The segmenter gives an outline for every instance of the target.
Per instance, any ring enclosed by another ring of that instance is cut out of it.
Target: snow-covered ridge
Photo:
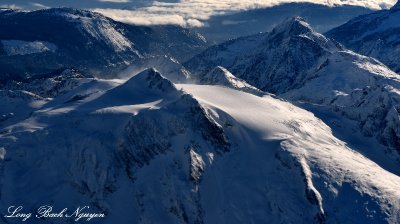
[[[379,141],[393,149],[399,149],[400,139],[400,132],[396,126],[399,122],[398,118],[393,119],[393,108],[397,108],[399,104],[397,92],[400,87],[400,76],[375,59],[352,52],[336,42],[313,30],[303,19],[297,17],[285,21],[259,40],[251,50],[243,48],[241,52],[242,40],[229,43],[229,48],[223,47],[226,43],[211,48],[190,60],[185,65],[192,73],[201,77],[206,76],[208,71],[214,68],[215,63],[224,66],[236,76],[250,84],[264,91],[275,93],[294,102],[306,102],[328,107],[359,123],[363,133],[369,136],[375,136]],[[365,96],[359,94],[362,89],[374,90],[365,92],[371,102],[362,100]],[[382,101],[377,96],[387,99]],[[229,49],[239,49],[234,52]],[[389,91],[392,87],[396,91]]]
[[[1,44],[2,44],[4,50],[8,56],[20,55],[24,55],[37,53],[54,52],[57,50],[57,46],[54,44],[44,41],[37,41],[29,42],[31,41],[13,40],[1,40]]]
[[[98,13],[85,10],[66,8],[53,8],[26,12],[20,11],[13,11],[13,13],[0,13],[1,20],[0,29],[8,32],[0,32],[0,40],[21,40],[32,43],[24,43],[24,49],[17,48],[7,42],[7,46],[13,46],[4,50],[0,45],[0,52],[4,57],[0,57],[0,64],[2,68],[0,72],[0,82],[4,83],[6,79],[20,80],[29,76],[44,74],[59,69],[73,67],[98,77],[106,77],[110,78],[130,65],[145,58],[158,57],[163,54],[181,60],[185,60],[205,48],[207,43],[194,31],[175,26],[161,26],[153,27],[135,26],[114,21]],[[18,54],[22,57],[6,57],[8,49],[11,54]],[[47,51],[47,54],[28,54],[26,53]],[[50,43],[56,45],[56,51]]]
[[[59,96],[24,120],[1,130],[1,148],[7,151],[8,161],[12,161],[0,175],[2,183],[1,192],[7,192],[13,184],[13,168],[39,178],[28,180],[28,185],[21,183],[16,191],[24,190],[33,184],[38,184],[44,187],[31,191],[30,201],[25,203],[28,208],[32,208],[50,194],[54,200],[68,206],[78,203],[86,203],[95,204],[98,209],[108,213],[109,218],[101,223],[118,221],[124,223],[128,220],[144,217],[154,219],[167,215],[169,222],[173,223],[180,218],[167,208],[174,207],[176,201],[200,211],[200,207],[193,200],[199,200],[199,193],[195,193],[202,178],[200,173],[196,174],[196,181],[189,179],[195,168],[189,169],[190,164],[197,167],[194,160],[190,163],[193,153],[205,158],[205,153],[219,155],[229,150],[229,142],[221,126],[215,122],[204,108],[190,95],[176,89],[173,84],[152,68],[132,77],[126,82],[116,84],[112,81],[103,80],[87,83],[65,95]],[[147,209],[147,207],[156,205],[145,191],[161,194],[165,191],[173,191],[174,187],[164,187],[162,191],[153,191],[151,186],[158,186],[150,183],[169,173],[169,167],[173,169],[172,175],[179,174],[177,178],[169,176],[170,184],[181,184],[182,188],[177,194],[159,195],[158,199],[165,202],[160,209]],[[146,201],[141,205],[132,200],[122,206],[115,203],[141,193],[143,183],[149,186],[142,190]],[[34,156],[30,149],[22,146],[26,143],[36,141],[32,134],[40,135],[43,141]],[[2,201],[23,200],[16,194],[3,194]],[[25,169],[39,158],[47,158],[35,168],[37,169]],[[151,164],[158,164],[163,172],[151,172]],[[88,96],[71,101],[65,101],[73,96]],[[23,149],[25,156],[20,157],[13,153]],[[68,137],[58,134],[68,129],[71,133]],[[17,136],[20,145],[12,143],[13,136]],[[202,218],[200,212],[198,217],[191,215],[190,219]],[[55,191],[47,189],[48,184],[52,185]],[[54,172],[45,174],[50,166]],[[68,175],[60,175],[52,176],[56,173],[68,173]],[[64,193],[68,193],[68,198],[61,199]],[[24,165],[20,168],[18,161],[24,161]],[[146,211],[137,208],[144,205]],[[104,139],[104,143],[99,143],[99,139]],[[126,197],[118,197],[122,192]],[[111,210],[107,203],[113,204]],[[187,202],[184,195],[189,197]],[[189,147],[192,152],[186,151]],[[179,166],[172,168],[174,164]],[[45,192],[40,189],[46,188]]]
[[[328,39],[322,35],[316,32],[301,18],[295,17],[285,21],[272,30],[269,34],[256,35],[243,39],[249,39],[246,41],[239,39],[235,41],[224,43],[215,47],[211,47],[203,53],[193,58],[184,64],[192,73],[201,76],[207,73],[216,66],[221,66],[225,67],[237,77],[262,90],[274,93],[281,93],[293,88],[300,86],[308,79],[311,78],[308,72],[323,64],[325,58],[329,57],[332,53],[342,49],[340,45]],[[253,43],[252,45],[242,44],[244,43]],[[224,47],[227,43],[230,47]],[[236,49],[234,52],[230,49]]]
[[[265,93],[244,81],[236,77],[225,68],[220,66],[217,66],[212,70],[204,76],[201,78],[200,82],[201,84],[210,85],[219,85],[224,86],[235,89],[254,94],[262,96],[263,95],[265,95]]]
[[[343,217],[338,211],[334,211],[333,207],[340,207],[347,211],[365,206],[356,205],[344,208],[340,201],[344,200],[350,204],[354,203],[354,198],[364,201],[371,196],[376,199],[374,187],[379,185],[378,189],[387,189],[386,186],[390,185],[392,189],[390,194],[396,199],[400,196],[395,189],[398,176],[388,173],[372,163],[368,162],[365,157],[346,147],[344,143],[333,137],[330,128],[317,119],[310,113],[292,106],[288,103],[266,96],[261,98],[220,87],[182,85],[183,89],[194,95],[202,104],[214,109],[214,111],[222,111],[230,115],[233,126],[232,133],[240,133],[237,129],[257,130],[265,140],[280,140],[276,151],[271,146],[257,145],[253,139],[247,139],[245,134],[234,137],[243,143],[238,145],[240,149],[247,148],[242,153],[238,152],[235,162],[216,165],[219,169],[226,169],[227,173],[220,177],[219,183],[226,187],[219,198],[224,198],[224,202],[217,205],[243,203],[247,194],[239,194],[236,190],[244,192],[252,191],[246,187],[249,182],[253,183],[261,177],[255,174],[252,180],[246,175],[237,174],[233,175],[235,186],[228,187],[231,175],[225,176],[238,166],[237,172],[242,173],[264,171],[269,183],[268,190],[275,192],[280,200],[276,200],[272,194],[265,196],[263,201],[273,201],[279,204],[284,201],[289,202],[283,207],[278,205],[278,207],[285,210],[284,215],[267,216],[268,222],[275,223],[284,220],[301,222],[305,220],[322,220],[328,222],[333,219],[339,222],[350,219],[353,223],[372,222],[383,219],[390,223],[395,223],[399,215],[391,215],[387,216],[380,212],[367,218],[360,213],[357,219],[355,215]],[[295,211],[289,208],[296,205],[290,197],[283,196],[294,190],[284,183],[287,178],[278,179],[281,171],[288,175],[288,170],[295,170],[290,179],[292,184],[297,181],[298,186],[302,186],[304,198],[298,198],[298,200],[307,200],[306,215],[298,219]],[[224,217],[230,220],[245,220],[247,210],[254,207],[244,205],[238,209],[229,210],[229,214]],[[209,222],[217,222],[218,216],[205,215]],[[390,182],[384,183],[377,180],[383,176],[390,178]],[[269,155],[279,161],[279,165],[267,159]],[[278,189],[274,190],[276,181],[284,184]],[[359,183],[365,182],[359,185],[346,182],[350,179]],[[384,205],[383,211],[392,210],[391,206]],[[268,173],[275,165],[278,172]],[[297,174],[301,174],[303,178],[297,180]],[[231,214],[241,218],[228,218]],[[360,187],[356,190],[350,190],[356,185]],[[364,193],[366,197],[355,196]],[[227,161],[227,157],[218,160]],[[246,163],[247,158],[252,165]],[[204,171],[207,175],[207,166]],[[225,119],[221,115],[220,120]],[[265,164],[269,164],[267,169]],[[392,203],[397,203],[395,199]],[[251,198],[248,202],[255,199]],[[368,180],[364,179],[372,177]]]
[[[147,88],[165,93],[169,93],[173,92],[178,91],[175,86],[172,82],[165,78],[157,71],[153,68],[150,68],[143,71],[131,78],[122,85],[122,87],[117,87],[120,88],[126,88],[131,89],[136,91],[141,88],[144,88],[140,86],[142,85],[146,85],[143,87]]]
[[[400,34],[399,36],[400,25],[398,21],[400,20],[400,4],[399,2],[391,9],[378,11],[370,14],[359,16],[340,26],[331,30],[326,33],[328,36],[333,38],[345,45],[347,47],[362,54],[376,58],[384,63],[396,72],[400,72],[400,63],[398,55],[400,54]]]
[[[334,137],[330,128],[312,114],[289,103],[270,96],[261,97],[224,86],[185,84],[175,85],[154,69],[148,69],[124,81],[95,79],[56,97],[23,120],[2,128],[0,132],[0,146],[5,162],[0,172],[1,188],[1,199],[4,204],[18,200],[30,209],[50,198],[54,199],[54,206],[71,206],[82,203],[91,204],[101,211],[107,213],[107,218],[98,223],[144,223],[148,221],[167,223],[187,222],[220,223],[239,223],[263,220],[270,223],[332,221],[343,222],[349,219],[352,223],[381,222],[396,223],[399,218],[399,208],[397,203],[400,197],[397,187],[400,183],[399,177],[388,172],[366,157],[347,147],[345,143]],[[217,68],[225,73],[222,77],[236,79],[222,68]],[[30,194],[29,201],[21,193],[28,190]],[[28,178],[14,178],[22,174]],[[355,214],[348,216],[349,211]]]
[[[109,46],[114,48],[118,52],[128,50],[132,50],[133,43],[126,38],[123,33],[117,30],[111,22],[110,24],[110,20],[100,14],[88,11],[69,8],[55,8],[39,11],[43,13],[52,14],[56,16],[62,16],[66,18],[71,22],[77,24],[77,26],[81,31],[90,35],[97,40],[101,41],[104,40]]]
[[[278,26],[273,29],[272,33],[275,33],[275,35],[281,35],[285,37],[286,36],[297,35],[306,34],[312,32],[314,32],[313,28],[302,18],[300,17],[291,17],[293,18],[289,18],[284,21]]]

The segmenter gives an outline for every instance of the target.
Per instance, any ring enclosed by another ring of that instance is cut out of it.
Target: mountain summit
[[[216,66],[221,66],[226,68],[239,78],[260,89],[266,91],[273,93],[282,93],[290,89],[300,85],[308,78],[306,73],[311,69],[318,66],[323,62],[322,58],[326,58],[334,52],[341,50],[342,48],[339,44],[314,31],[308,23],[303,19],[299,17],[295,17],[287,20],[276,27],[269,33],[261,35],[259,34],[247,38],[247,42],[254,44],[250,45],[243,45],[243,38],[224,43],[210,48],[201,54],[188,61],[185,65],[189,70],[192,69],[194,73],[207,73]],[[239,49],[234,53],[231,49]]]
[[[360,55],[345,48],[333,40],[315,31],[301,18],[294,18],[284,22],[276,27],[272,32],[265,35],[248,37],[248,42],[259,43],[248,49],[243,48],[243,38],[210,48],[203,53],[188,61],[185,66],[194,74],[201,77],[208,76],[204,71],[210,71],[216,66],[224,66],[236,76],[253,86],[267,92],[273,93],[292,101],[306,102],[330,108],[336,111],[341,111],[345,117],[360,122],[361,129],[364,134],[370,136],[375,135],[380,142],[393,149],[399,149],[400,141],[400,131],[397,127],[400,121],[396,116],[397,112],[394,108],[398,108],[399,96],[398,92],[390,89],[400,89],[400,77],[381,63],[374,59]],[[379,98],[386,98],[389,100],[380,102]],[[372,118],[383,117],[377,121]],[[234,53],[231,49],[237,49]]]
[[[282,23],[273,29],[272,33],[281,33],[287,35],[299,35],[308,33],[313,31],[312,27],[302,18],[300,17],[292,17],[287,19]]]
[[[2,128],[0,134],[0,160],[2,164],[0,171],[0,209],[6,211],[9,205],[18,200],[29,211],[37,209],[37,205],[44,204],[51,198],[53,207],[73,207],[80,204],[88,204],[97,211],[107,214],[104,219],[92,219],[99,224],[118,223],[261,223],[396,223],[400,219],[398,206],[400,178],[381,167],[334,136],[331,129],[313,114],[285,101],[269,96],[260,97],[224,86],[185,84],[174,85],[153,69],[148,69],[124,82],[113,80],[95,79],[42,106],[20,121]],[[222,77],[235,78],[225,69],[218,67],[213,73]],[[1,101],[5,106],[14,104],[8,101]],[[64,101],[72,97],[73,101]],[[29,192],[28,198],[24,192]]]

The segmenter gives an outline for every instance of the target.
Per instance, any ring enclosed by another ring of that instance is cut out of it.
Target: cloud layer
[[[171,24],[180,25],[186,27],[197,27],[206,25],[206,20],[210,18],[210,16],[233,12],[259,8],[263,8],[270,7],[285,3],[296,2],[305,2],[328,5],[329,6],[349,5],[360,6],[375,9],[381,9],[388,8],[395,4],[396,0],[182,0],[177,3],[171,3],[154,1],[149,6],[132,10],[120,9],[107,9],[97,8],[92,10],[103,14],[115,20],[127,23],[142,25],[158,25]],[[117,0],[109,0],[112,1],[119,1]]]
[[[21,7],[15,4],[2,4],[1,6],[0,4],[0,8],[13,9],[13,10],[22,9]]]
[[[127,3],[132,1],[129,0],[97,0],[100,2],[104,2],[119,3]]]

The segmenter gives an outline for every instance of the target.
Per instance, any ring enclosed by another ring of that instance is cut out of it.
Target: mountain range
[[[96,223],[373,223],[400,223],[400,213],[400,76],[385,61],[364,55],[331,35],[335,29],[324,34],[317,32],[305,19],[298,17],[285,19],[268,32],[239,37],[205,49],[208,43],[197,32],[172,26],[140,27],[115,22],[98,14],[83,10],[61,8],[27,12],[3,10],[0,14],[0,27],[27,27],[27,24],[43,24],[48,20],[60,27],[32,28],[26,32],[13,28],[7,33],[0,33],[2,48],[0,67],[16,73],[2,74],[4,82],[0,89],[0,208],[3,215],[10,205],[22,204],[27,211],[33,211],[45,204],[58,209],[87,205],[93,210],[104,213],[106,217],[90,221]],[[1,223],[21,223],[21,219],[10,219],[0,215]],[[74,221],[65,218],[57,221],[66,223]],[[55,221],[49,217],[44,222]],[[66,23],[73,28],[65,29]],[[386,10],[377,13],[390,13]]]
[[[208,41],[218,43],[224,42],[230,39],[234,39],[243,36],[255,34],[272,30],[277,25],[286,18],[294,17],[298,16],[304,18],[319,32],[325,32],[329,30],[345,23],[356,16],[367,14],[373,11],[364,7],[345,5],[333,7],[314,3],[292,2],[294,3],[286,3],[266,8],[259,8],[250,10],[246,10],[234,13],[225,13],[221,15],[217,15],[213,16],[206,21],[205,20],[206,26],[199,27],[194,29],[204,35]]]
[[[149,221],[172,223],[236,223],[249,221],[317,223],[332,222],[344,223],[387,222],[396,223],[399,218],[397,205],[399,197],[397,189],[400,178],[384,169],[369,158],[347,146],[344,142],[333,136],[331,129],[311,113],[299,108],[292,104],[268,95],[262,97],[225,87],[193,84],[173,84],[153,69],[148,69],[125,81],[84,78],[83,84],[45,103],[26,118],[2,129],[1,135],[2,169],[1,175],[2,210],[6,209],[8,204],[17,201],[32,209],[38,204],[46,203],[49,197],[55,207],[72,207],[77,204],[88,204],[107,214],[107,218],[95,223],[145,223]],[[386,166],[399,166],[390,159],[383,157]],[[24,195],[29,192],[29,199]]]
[[[398,112],[399,102],[399,95],[397,91],[400,87],[400,76],[375,59],[362,56],[347,49],[340,44],[315,31],[301,18],[297,17],[285,21],[270,32],[253,36],[241,38],[217,45],[208,49],[187,62],[185,66],[194,74],[201,77],[205,75],[216,66],[222,66],[228,69],[233,74],[259,89],[267,92],[274,93],[286,99],[296,102],[304,102],[323,106],[327,106],[349,118],[359,121],[363,134],[370,136],[375,136],[383,143],[395,149],[400,149],[400,138]]]
[[[54,8],[27,12],[23,11],[7,10],[0,11],[0,29],[8,31],[0,33],[0,65],[2,69],[0,73],[0,81],[9,80],[22,80],[27,77],[50,72],[59,69],[73,67],[83,72],[102,77],[110,76],[122,70],[135,61],[149,56],[160,55],[166,55],[182,60],[186,59],[205,48],[207,44],[206,40],[199,34],[193,31],[176,26],[157,26],[151,27],[137,26],[120,23],[93,12],[68,8]]]

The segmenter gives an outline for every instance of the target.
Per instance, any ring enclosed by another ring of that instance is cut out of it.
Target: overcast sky
[[[236,11],[240,11],[257,8],[268,7],[289,2],[309,2],[328,5],[332,6],[345,4],[361,6],[373,9],[385,9],[390,7],[395,4],[396,0],[159,0],[155,1],[143,0],[39,0],[35,1],[19,0],[0,0],[0,7],[28,10],[40,9],[50,7],[61,7],[65,6],[70,7],[88,9],[99,12],[116,20],[124,22],[144,25],[157,24],[174,24],[193,27],[198,26],[203,26],[208,18],[213,15]]]

